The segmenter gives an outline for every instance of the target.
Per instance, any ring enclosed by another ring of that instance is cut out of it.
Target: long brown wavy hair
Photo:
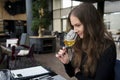
[[[81,63],[83,54],[84,52],[87,56],[85,57],[87,57],[85,61],[85,62],[84,66],[83,64],[84,72],[87,76],[89,72],[90,73],[92,74],[90,75],[94,75],[96,70],[97,63],[101,55],[104,51],[107,48],[113,43],[114,43],[112,38],[110,34],[108,33],[104,24],[103,19],[95,7],[90,3],[83,3],[79,5],[72,9],[70,13],[69,12],[68,21],[71,26],[72,29],[74,27],[71,24],[70,20],[70,16],[73,15],[77,17],[84,26],[84,36],[82,40],[79,36],[78,36],[76,40],[74,47],[73,45],[74,52],[74,56],[72,62],[74,67],[77,68],[81,66]]]

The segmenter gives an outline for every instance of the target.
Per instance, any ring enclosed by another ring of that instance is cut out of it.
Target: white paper
[[[37,67],[32,67],[23,69],[11,70],[11,72],[14,78],[21,78],[33,76],[44,74],[48,73],[50,72],[41,66],[35,66]],[[21,74],[23,76],[20,77],[17,75]]]
[[[10,47],[15,46],[17,46],[18,39],[16,38],[12,38],[14,39],[6,39],[6,47],[8,47],[10,46],[8,46],[10,43],[11,46]]]
[[[27,55],[29,52],[29,50],[20,50],[18,54],[19,55],[23,56],[21,55]]]
[[[53,80],[67,80],[65,78],[60,75],[56,75],[56,76],[51,77],[55,79]]]

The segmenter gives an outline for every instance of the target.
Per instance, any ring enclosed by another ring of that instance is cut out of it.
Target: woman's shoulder
[[[114,42],[113,42],[109,44],[108,45],[104,51],[103,53],[104,57],[106,55],[107,56],[108,55],[112,57],[112,56],[116,57],[117,52],[116,54],[116,46]]]
[[[116,49],[116,46],[114,41],[110,39],[104,39],[103,45],[104,43],[105,50],[114,49]]]
[[[114,41],[110,40],[106,40],[106,50],[112,50],[110,49],[116,50],[116,46]]]
[[[116,45],[114,44],[112,44],[105,50],[107,51],[111,52],[109,51],[116,53]]]

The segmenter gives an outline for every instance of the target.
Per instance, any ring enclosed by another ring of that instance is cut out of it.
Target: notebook
[[[25,68],[23,69],[11,70],[11,75],[12,73],[13,78],[24,78],[37,76],[49,73],[51,72],[49,71],[48,70],[41,66],[37,66],[35,67]]]

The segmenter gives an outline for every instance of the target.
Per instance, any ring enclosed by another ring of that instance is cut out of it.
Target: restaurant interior
[[[94,5],[98,10],[102,16],[107,29],[112,35],[113,38],[116,45],[117,56],[116,60],[118,64],[117,65],[115,71],[117,71],[117,75],[115,80],[120,80],[120,29],[120,25],[119,27],[120,19],[120,0],[46,0],[0,0],[0,72],[4,70],[14,70],[21,69],[38,66],[42,66],[46,69],[51,71],[58,75],[59,75],[63,78],[59,78],[55,80],[78,80],[74,77],[70,78],[66,73],[63,65],[55,56],[55,55],[62,46],[64,46],[64,36],[67,32],[69,30],[67,26],[67,17],[71,9],[76,6],[83,2],[88,2],[94,4]],[[37,79],[24,79],[27,80],[39,80]],[[52,79],[45,79],[48,80],[54,80]],[[38,79],[41,80],[43,79]]]

